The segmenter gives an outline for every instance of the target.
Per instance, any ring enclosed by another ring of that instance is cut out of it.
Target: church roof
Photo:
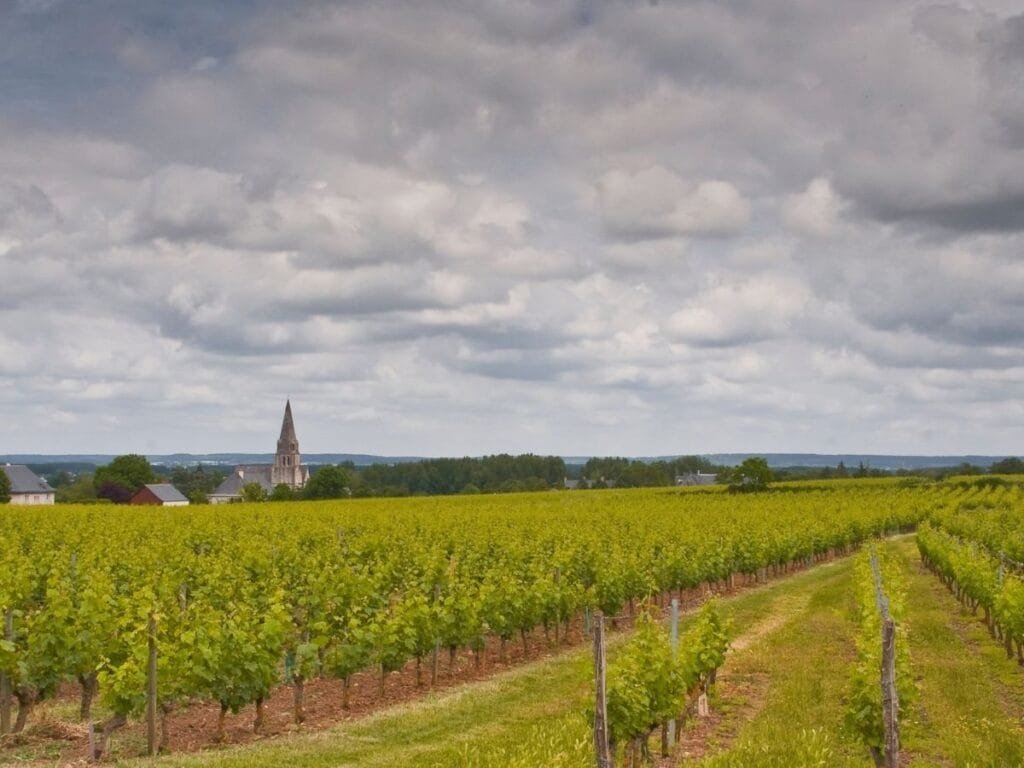
[[[221,483],[211,496],[241,496],[241,490],[244,485],[251,483],[258,483],[268,494],[275,489],[271,478],[272,465],[240,465]]]
[[[286,401],[286,406],[279,439],[279,444],[297,444],[297,440],[290,403],[290,399]]]

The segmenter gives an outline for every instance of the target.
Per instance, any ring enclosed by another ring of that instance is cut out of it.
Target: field
[[[22,733],[4,737],[0,761],[74,762],[87,755],[87,738],[76,722],[83,692],[95,681],[98,697],[89,719],[114,727],[106,759],[126,760],[145,751],[145,729],[137,720],[145,708],[150,636],[154,638],[158,700],[169,757],[157,758],[159,765],[278,765],[284,760],[300,765],[587,766],[595,764],[588,715],[594,680],[584,634],[593,609],[612,617],[611,664],[627,655],[633,621],[648,595],[659,613],[670,595],[694,608],[712,590],[725,593],[716,610],[731,623],[731,648],[711,690],[711,717],[687,719],[681,742],[665,765],[869,765],[871,758],[846,716],[858,629],[856,547],[889,534],[880,552],[899,575],[914,694],[904,710],[904,761],[912,765],[1018,765],[1023,758],[1024,685],[1018,663],[1004,654],[1004,635],[1012,646],[1011,608],[991,597],[997,643],[980,614],[986,598],[963,607],[920,562],[912,535],[892,536],[930,517],[926,532],[945,523],[965,541],[964,521],[980,510],[1007,528],[1022,506],[1018,487],[849,481],[786,486],[772,493],[732,496],[716,491],[595,492],[280,505],[147,512],[107,508],[2,512],[4,542],[0,602],[12,615],[13,631],[1,658],[30,714]],[[698,620],[693,612],[684,615],[682,631]]]

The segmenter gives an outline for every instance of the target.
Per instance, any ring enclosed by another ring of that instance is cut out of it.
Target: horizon
[[[527,455],[555,456],[570,463],[575,460],[618,458],[634,461],[667,461],[694,456],[707,459],[741,459],[754,456],[766,458],[772,466],[832,466],[819,463],[825,460],[860,460],[869,459],[912,460],[915,466],[923,467],[922,462],[933,460],[943,462],[943,466],[954,460],[978,460],[995,462],[1004,459],[1017,457],[1007,454],[885,454],[846,452],[842,453],[774,452],[751,453],[747,452],[723,452],[684,454],[634,455],[612,454],[551,454],[527,451]],[[477,459],[501,454],[431,456],[421,455],[390,455],[344,452],[321,452],[308,454],[302,453],[303,459],[351,458],[407,462],[452,459]],[[50,463],[70,463],[78,459],[87,464],[92,459],[111,459],[123,454],[90,453],[72,454],[49,453],[0,453],[0,462],[15,463],[48,463],[34,459],[61,459]],[[179,457],[202,460],[206,457],[225,457],[225,462],[206,462],[230,465],[238,459],[273,458],[274,452],[221,451],[200,453],[181,452],[141,454],[154,463]],[[772,464],[773,459],[779,460],[786,459],[818,459],[816,463],[805,465]]]

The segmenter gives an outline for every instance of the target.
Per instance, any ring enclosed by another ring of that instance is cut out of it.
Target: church
[[[244,465],[236,466],[231,474],[209,497],[209,502],[216,504],[242,500],[242,487],[251,483],[258,483],[268,497],[278,485],[284,485],[293,490],[298,490],[304,487],[310,476],[308,467],[302,464],[289,399],[286,405],[274,463],[270,465]]]

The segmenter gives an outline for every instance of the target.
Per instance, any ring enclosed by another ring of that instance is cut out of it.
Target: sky
[[[1017,455],[1024,453],[1024,17],[1021,2],[715,0],[707,2],[543,1],[275,2],[267,0],[4,0],[0,5],[0,453],[271,452],[290,397],[302,451],[448,456],[527,452],[569,455],[658,455],[725,452],[842,452]]]

